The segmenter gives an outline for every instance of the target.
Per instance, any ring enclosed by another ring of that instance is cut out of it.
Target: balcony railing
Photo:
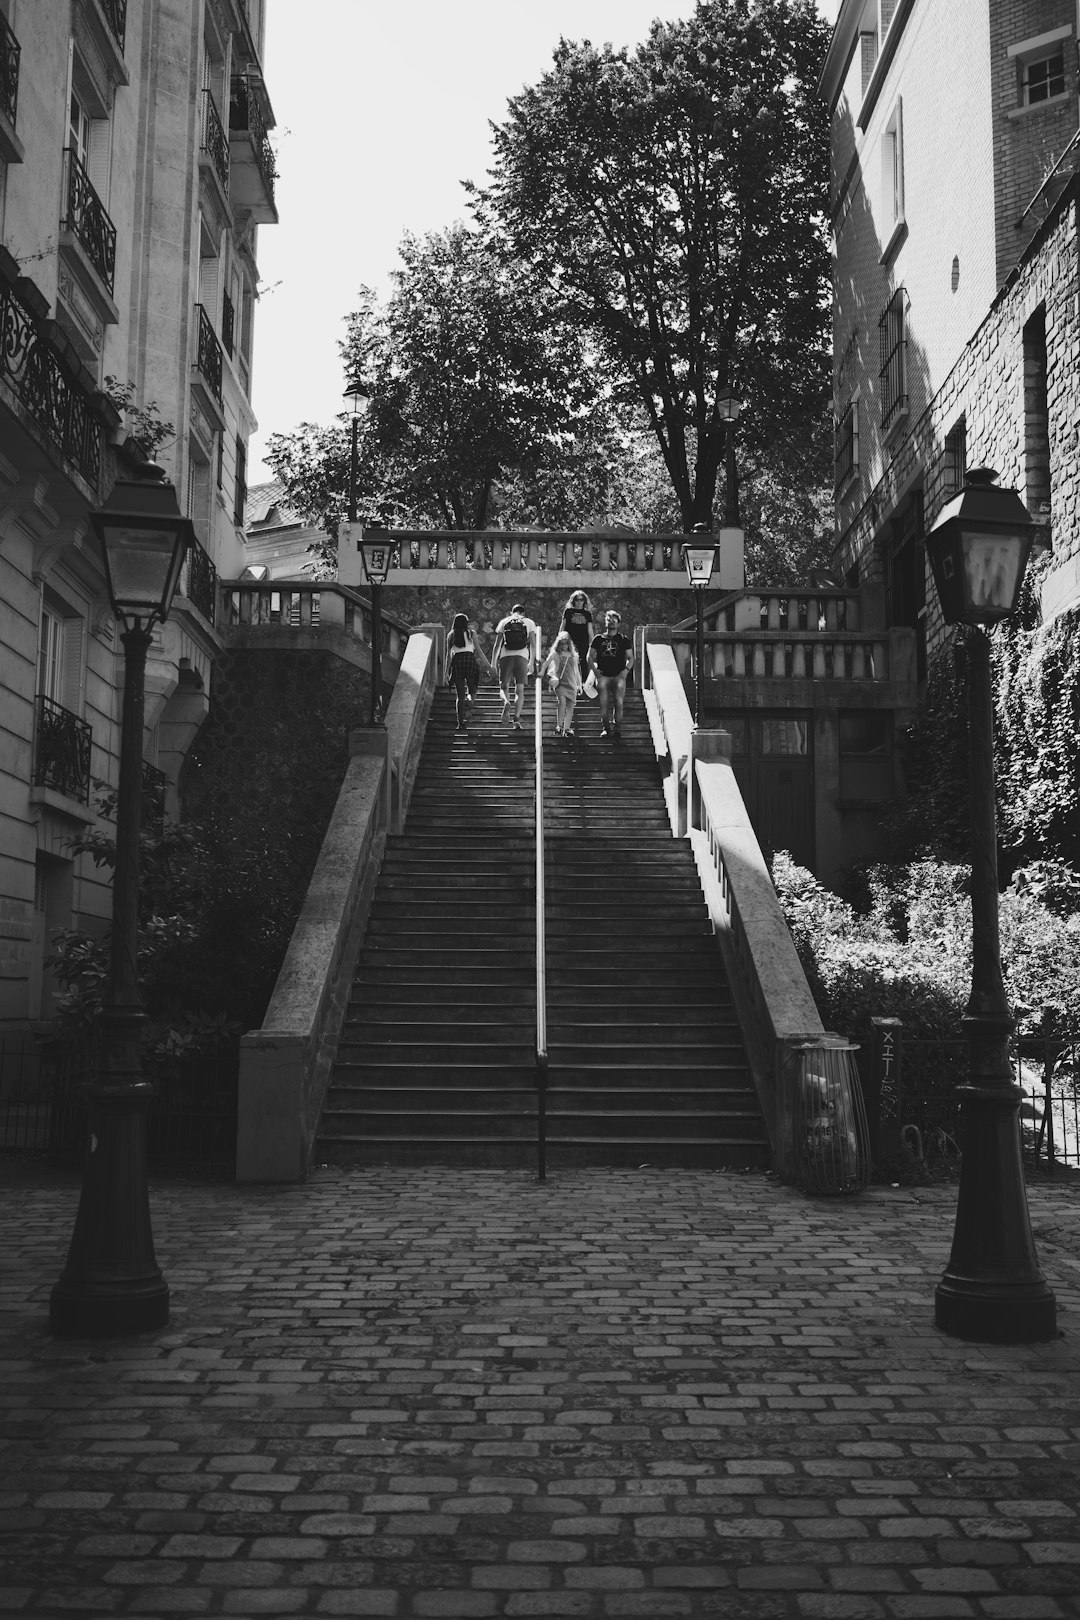
[[[92,732],[89,724],[47,697],[39,694],[36,701],[37,706],[33,774],[33,785],[50,789],[82,803],[89,802],[91,747]]]
[[[182,593],[212,626],[215,622],[215,612],[217,592],[217,570],[207,551],[196,541],[189,549],[184,567]]]
[[[16,117],[21,47],[5,19],[0,14],[0,109],[14,127]]]
[[[221,328],[221,343],[231,359],[234,353],[235,308],[227,290],[223,295],[223,302]]]
[[[91,408],[91,399],[52,344],[13,287],[0,282],[0,378],[12,388],[29,416],[43,429],[91,487],[96,489],[100,478],[104,429]]]
[[[228,137],[211,92],[205,89],[202,93],[203,106],[202,149],[209,155],[226,196],[228,197],[230,160]]]
[[[70,230],[82,246],[109,293],[113,291],[115,267],[116,230],[85,169],[72,148],[65,150],[66,179],[65,183],[66,213],[61,226]]]
[[[222,349],[204,306],[199,303],[196,307],[198,326],[196,368],[218,402],[222,402]]]
[[[125,47],[126,29],[127,0],[99,0],[110,29],[120,47],[122,53]]]
[[[273,202],[276,167],[274,154],[269,138],[260,90],[256,81],[239,76],[232,79],[231,88],[229,125],[230,130],[247,132],[251,138],[259,168],[271,202]]]

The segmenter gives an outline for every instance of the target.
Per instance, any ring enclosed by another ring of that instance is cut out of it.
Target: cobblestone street
[[[32,1175],[2,1184],[2,1612],[29,1615],[645,1616],[1040,1617],[1080,1615],[1080,1344],[1080,1197],[1070,1182],[1041,1182],[1029,1194],[1041,1264],[1057,1294],[1061,1337],[1047,1346],[993,1349],[946,1340],[932,1328],[933,1292],[951,1243],[954,1188],[875,1189],[853,1201],[814,1201],[759,1174],[643,1170],[558,1172],[542,1187],[523,1171],[317,1171],[305,1185],[256,1189],[173,1181],[152,1187],[156,1252],[173,1294],[166,1331],[127,1342],[54,1342],[45,1331],[49,1291],[64,1261],[79,1189],[75,1178]]]

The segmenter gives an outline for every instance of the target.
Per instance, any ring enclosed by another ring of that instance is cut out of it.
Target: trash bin
[[[798,1044],[793,1050],[790,1061],[794,1069],[791,1084],[795,1171],[797,1184],[808,1194],[828,1196],[855,1194],[865,1188],[870,1179],[871,1161],[868,1125],[855,1059],[858,1048],[841,1039],[828,1039]]]

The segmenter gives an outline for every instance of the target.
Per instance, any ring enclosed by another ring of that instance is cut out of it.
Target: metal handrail
[[[546,1096],[548,1064],[546,1013],[545,869],[544,848],[543,757],[543,685],[540,669],[539,649],[537,649],[535,687],[535,719],[534,728],[536,781],[535,802],[536,882],[536,1053],[538,1152],[538,1180],[546,1180]]]

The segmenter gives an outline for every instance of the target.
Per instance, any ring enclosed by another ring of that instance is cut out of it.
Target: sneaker
[[[608,737],[609,733],[607,725],[601,722],[600,733],[601,737],[604,738]]]
[[[472,693],[466,693],[465,699],[466,705],[471,705],[474,701]]]

